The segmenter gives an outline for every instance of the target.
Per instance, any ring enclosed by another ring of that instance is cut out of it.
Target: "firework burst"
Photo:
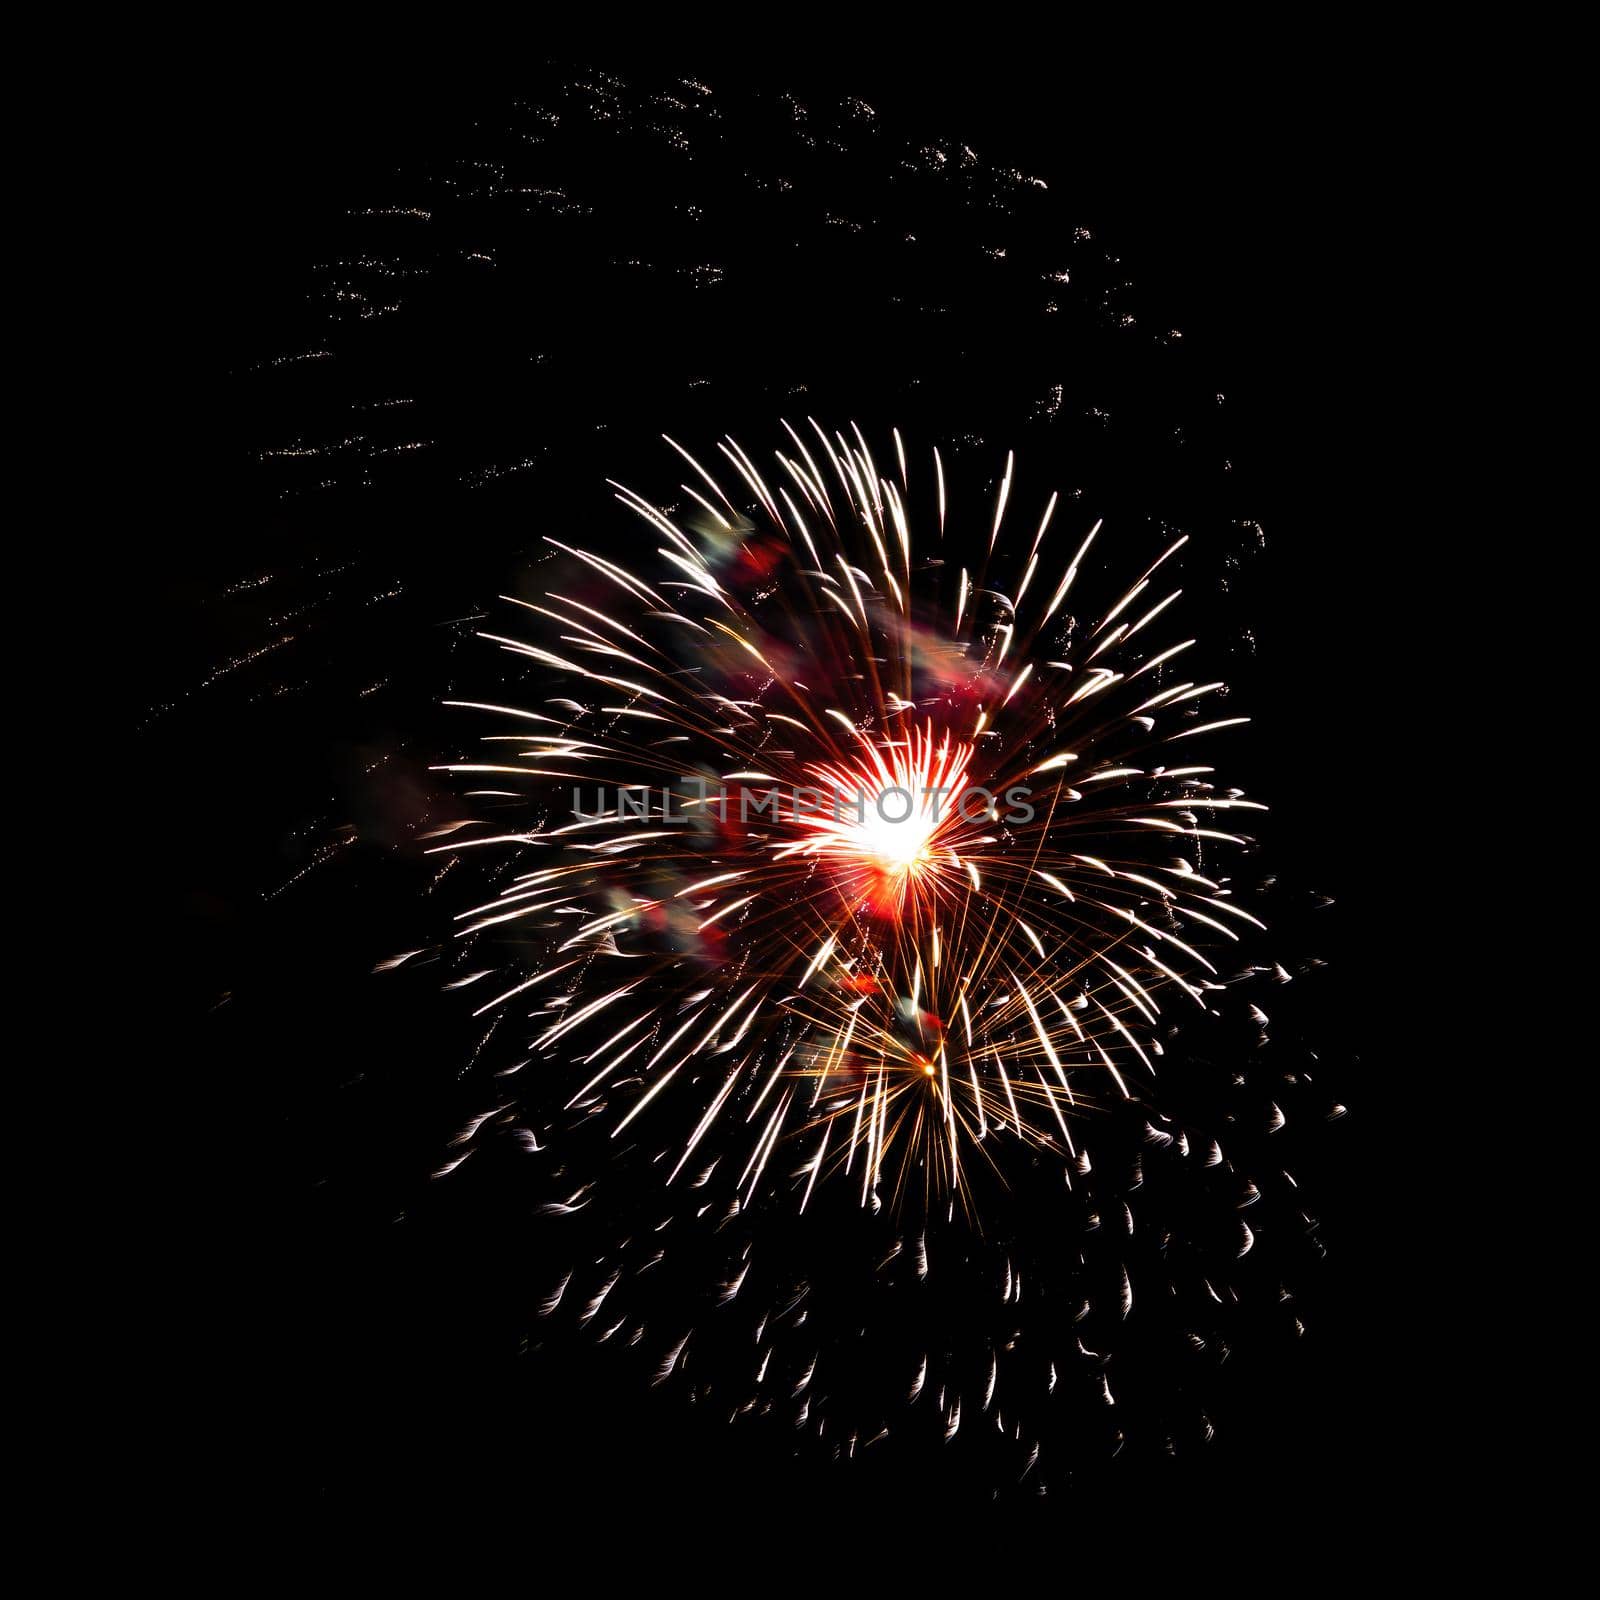
[[[462,937],[515,942],[516,981],[480,1012],[531,1005],[531,1055],[582,1063],[565,1106],[673,1141],[667,1186],[729,1166],[739,1207],[776,1188],[803,1212],[821,1182],[845,1181],[862,1204],[967,1205],[975,1163],[1004,1174],[1008,1144],[1054,1154],[1069,1188],[1083,1160],[1081,1125],[1106,1103],[1154,1098],[1170,1011],[1201,1007],[1219,985],[1216,949],[1256,922],[1206,858],[1247,841],[1225,825],[1258,807],[1193,757],[1240,717],[1205,714],[1224,684],[1181,677],[1180,660],[1195,641],[1170,635],[1178,591],[1163,581],[1184,537],[1159,550],[1099,615],[1081,615],[1079,593],[1101,526],[1065,530],[1057,496],[1019,534],[1008,457],[971,564],[948,558],[946,465],[936,449],[919,484],[896,431],[891,470],[881,472],[865,437],[792,426],[766,473],[732,438],[718,445],[718,473],[673,443],[689,472],[666,506],[614,484],[656,548],[626,565],[556,539],[572,580],[514,604],[526,628],[485,635],[525,663],[538,690],[524,705],[469,704],[499,724],[483,737],[495,758],[450,763],[494,817],[458,827],[439,851],[494,853],[496,893],[461,916]]]

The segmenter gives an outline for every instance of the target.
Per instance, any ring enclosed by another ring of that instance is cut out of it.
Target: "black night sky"
[[[1234,1540],[1315,1543],[1392,1518],[1395,1473],[1430,1447],[1409,1393],[1420,1382],[1400,1269],[1409,1198],[1392,1171],[1405,1136],[1381,1017],[1388,1012],[1373,814],[1354,775],[1373,750],[1382,586],[1402,537],[1368,449],[1385,382],[1370,357],[1399,197],[1362,119],[1326,93],[1242,80],[1106,83],[1089,61],[887,63],[815,49],[755,63],[678,48],[500,65],[491,87],[460,71],[287,69],[206,97],[207,144],[191,172],[211,249],[194,267],[208,350],[191,402],[178,514],[130,575],[146,625],[130,682],[149,937],[145,994],[197,1137],[184,1140],[186,1377],[202,1396],[210,1491],[279,1531],[484,1526],[540,1544],[638,1515],[715,1542],[718,1525],[825,1537],[838,1518],[981,1514],[1109,1531],[1196,1513],[1210,1553]],[[1034,487],[1071,489],[1111,527],[1195,531],[1194,616],[1252,725],[1232,750],[1244,784],[1273,802],[1261,862],[1276,878],[1278,956],[1299,972],[1282,1030],[1315,1054],[1342,1119],[1284,1130],[1324,1254],[1296,1285],[1303,1338],[1263,1313],[1202,1397],[1214,1440],[1082,1460],[1043,1498],[994,1483],[986,1459],[912,1448],[840,1465],[777,1427],[746,1429],[531,1312],[555,1270],[520,1169],[500,1159],[427,1181],[474,1102],[472,1033],[437,984],[373,966],[431,940],[452,912],[412,834],[458,731],[438,701],[492,680],[461,624],[513,587],[548,530],[618,555],[631,537],[603,482],[667,475],[655,436],[767,444],[779,417],[811,415],[946,440],[977,497],[1012,447]]]

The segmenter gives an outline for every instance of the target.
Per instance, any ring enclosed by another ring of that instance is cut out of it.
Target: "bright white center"
[[[904,820],[886,820],[870,807],[859,831],[863,853],[872,855],[894,870],[906,871],[926,857],[928,840],[937,823],[937,817],[917,810]],[[891,796],[885,807],[891,819],[904,804],[898,796]]]

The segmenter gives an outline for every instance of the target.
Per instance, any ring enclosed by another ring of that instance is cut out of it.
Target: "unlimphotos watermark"
[[[1028,785],[1013,785],[1001,797],[985,786],[909,788],[893,784],[880,790],[783,786],[762,788],[710,783],[702,777],[684,776],[675,785],[599,787],[594,792],[597,809],[585,809],[583,789],[573,789],[573,814],[582,820],[627,819],[684,824],[713,815],[720,821],[787,820],[827,818],[837,823],[900,825],[915,818],[942,819],[953,815],[969,825],[996,819],[1024,826],[1035,818]]]

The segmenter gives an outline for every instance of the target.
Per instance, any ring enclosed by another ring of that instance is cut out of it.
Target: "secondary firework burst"
[[[1254,923],[1208,857],[1246,843],[1235,822],[1255,806],[1194,755],[1242,718],[1205,713],[1224,685],[1180,670],[1194,640],[1171,635],[1180,593],[1165,582],[1181,536],[1131,571],[1101,615],[1083,613],[1080,592],[1101,569],[1101,524],[1069,529],[1057,495],[1019,532],[1008,456],[969,562],[972,513],[949,503],[945,460],[935,448],[919,480],[897,431],[883,471],[860,430],[789,426],[766,471],[730,437],[716,447],[715,470],[669,439],[686,471],[660,500],[612,485],[655,547],[627,564],[555,538],[566,578],[511,605],[517,621],[484,635],[525,664],[530,697],[518,704],[452,702],[490,719],[489,758],[450,763],[486,815],[454,829],[438,851],[492,855],[495,893],[460,916],[462,937],[494,942],[514,981],[480,1010],[523,1014],[532,1055],[574,1063],[567,1106],[668,1142],[667,1186],[727,1163],[740,1206],[767,1189],[804,1210],[821,1181],[844,1181],[873,1209],[919,1192],[926,1205],[966,1202],[974,1163],[1003,1174],[1008,1143],[1055,1154],[1071,1186],[1084,1122],[1106,1101],[1153,1097],[1173,1011],[1206,1006],[1219,981],[1216,950]]]

